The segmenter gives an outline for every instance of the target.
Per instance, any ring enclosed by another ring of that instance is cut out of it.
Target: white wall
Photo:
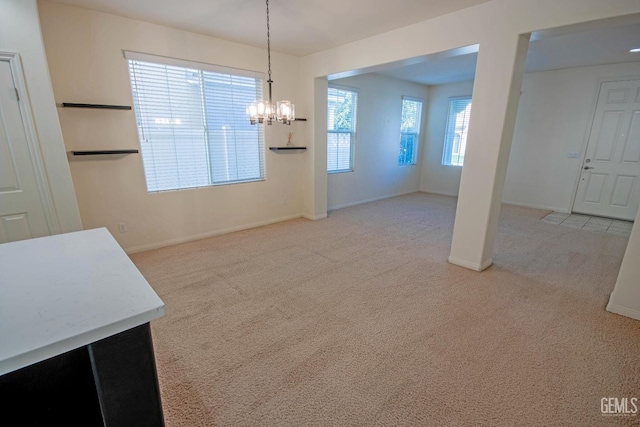
[[[640,211],[638,211],[634,225],[628,243],[616,283],[615,287],[610,297],[609,303],[607,307],[608,311],[631,317],[640,321],[640,273],[638,265],[638,260],[640,260]]]
[[[583,157],[586,150],[590,124],[593,114],[601,81],[635,77],[640,78],[640,62],[556,70],[525,74],[503,195],[503,202],[566,212],[571,210],[576,186],[581,173],[582,158],[574,159],[568,157],[568,152],[578,152]],[[456,195],[460,180],[461,168],[441,165],[448,97],[471,93],[472,81],[455,84],[430,87],[430,94],[427,151],[423,163],[421,190],[430,192]]]
[[[422,166],[419,190],[432,193],[457,196],[459,187],[462,167],[458,166],[442,166],[443,147],[448,113],[448,102],[450,97],[463,96],[471,96],[473,89],[473,81],[429,87],[429,96],[425,148],[422,159]]]
[[[69,232],[81,230],[82,226],[68,164],[52,91],[50,78],[41,35],[39,18],[35,0],[0,0],[0,51],[16,52],[20,55],[30,104],[45,170],[60,232]]]
[[[71,171],[85,228],[106,226],[126,250],[134,251],[300,216],[302,190],[299,178],[306,153],[280,154],[266,150],[266,181],[159,193],[147,193],[140,154],[120,158],[70,159]],[[126,59],[122,55],[123,49],[179,58],[250,70],[265,71],[267,63],[266,50],[228,42],[192,33],[47,1],[39,1],[39,8],[46,51],[57,102],[99,103],[133,105]],[[59,114],[67,150],[125,148],[139,148],[134,111],[60,109]],[[297,99],[299,59],[272,52],[274,99]],[[293,131],[293,143],[304,146],[303,130],[307,123],[297,122],[290,126],[278,124],[265,128],[266,145],[286,145],[288,132]],[[129,229],[126,233],[118,233],[117,223],[125,223]],[[298,115],[304,117],[304,108],[299,108]]]
[[[335,80],[331,83],[358,89],[358,95],[354,172],[328,174],[328,208],[333,209],[382,198],[419,191],[420,162],[410,166],[399,166],[398,161],[402,99],[402,95],[423,99],[423,130],[426,114],[428,88],[424,86],[375,74],[368,74],[360,76]],[[420,141],[418,155],[418,160],[423,146]]]

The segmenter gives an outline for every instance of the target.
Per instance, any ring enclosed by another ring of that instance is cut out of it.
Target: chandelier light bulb
[[[277,120],[285,124],[290,124],[295,118],[295,106],[287,100],[277,102]]]
[[[263,101],[259,101],[257,107],[257,111],[258,115],[263,116],[264,116],[265,113],[267,109],[266,107],[266,103]]]

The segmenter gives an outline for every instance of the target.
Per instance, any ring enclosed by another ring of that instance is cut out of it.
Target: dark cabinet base
[[[0,377],[1,424],[5,425],[10,420],[21,426],[63,425],[94,426],[147,426],[152,427],[164,425],[150,329],[148,323],[91,344],[7,374]]]

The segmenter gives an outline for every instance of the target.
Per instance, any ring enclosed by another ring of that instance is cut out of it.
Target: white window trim
[[[360,90],[361,89],[353,87],[342,85],[336,84],[329,82],[328,84],[328,88],[332,88],[336,89],[349,91],[354,92],[359,94]]]
[[[351,162],[349,169],[344,169],[328,171],[327,172],[329,175],[355,172],[355,166],[356,162],[355,160],[356,150],[355,150],[357,139],[357,131],[358,121],[357,116],[358,112],[358,108],[357,104],[359,100],[359,95],[360,89],[353,87],[336,84],[329,82],[327,87],[330,88],[348,91],[356,93],[357,97],[356,106],[356,112],[355,123],[356,121],[355,131],[349,132],[351,135],[351,150],[350,158]],[[346,133],[348,132],[334,131],[329,131],[327,128],[327,134],[331,132],[336,133]]]
[[[176,66],[186,68],[190,68],[218,73],[227,74],[264,80],[265,74],[261,72],[230,67],[223,66],[201,62],[151,54],[133,51],[122,50],[124,57],[128,60],[134,60],[159,64]]]
[[[442,149],[443,148],[440,165],[444,167],[461,168],[464,166],[464,162],[462,165],[457,165],[448,163],[444,163],[444,158],[447,140],[447,132],[449,117],[449,105],[451,101],[460,100],[464,100],[468,99],[468,100],[472,101],[472,95],[471,94],[467,95],[453,96],[447,99],[447,114],[446,112],[447,120],[445,123],[445,126]]]
[[[424,99],[416,97],[407,96],[403,95],[402,98],[402,100],[407,100],[411,101],[420,102],[424,104]]]
[[[350,159],[350,169],[344,169],[327,171],[327,174],[335,174],[348,173],[355,172],[355,153],[356,135],[356,131],[352,132],[334,131],[327,130],[327,134],[331,133],[342,134],[347,134],[347,133],[351,134]]]
[[[230,67],[220,66],[206,63],[175,58],[132,51],[122,50],[124,58],[128,61],[135,61],[146,62],[154,64],[174,66],[212,72],[256,79],[264,82],[264,73]],[[221,186],[243,184],[266,181],[267,168],[266,163],[266,139],[263,133],[262,147],[260,147],[261,177],[223,182],[211,182],[205,185],[189,186],[165,189],[149,190],[148,182],[146,188],[147,194],[156,194],[175,191],[181,191],[209,189]],[[146,181],[146,172],[143,165],[143,171]],[[131,89],[133,92],[133,86],[130,80]]]
[[[416,97],[406,96],[403,95],[401,99],[401,116],[402,114],[402,101],[407,100],[421,103],[420,119],[420,123],[418,132],[412,134],[416,135],[417,144],[417,148],[414,147],[413,155],[411,163],[398,164],[399,167],[410,167],[417,166],[418,162],[418,154],[421,146],[420,141],[422,133],[423,127],[423,120],[424,100],[420,98]],[[400,129],[400,140],[402,137],[403,132]]]

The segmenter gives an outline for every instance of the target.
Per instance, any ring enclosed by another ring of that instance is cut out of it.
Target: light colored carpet
[[[604,311],[626,246],[626,237],[555,226],[540,221],[546,211],[505,206],[501,216],[493,267],[480,274],[447,263],[455,211],[454,198],[418,193],[331,212],[328,219],[314,222],[301,219],[133,255],[132,259],[167,305],[167,317],[151,322],[167,426],[465,426],[472,425],[503,426],[530,425],[571,426],[640,424],[640,416],[625,418],[602,417],[599,404],[602,397],[640,397],[640,322]]]

